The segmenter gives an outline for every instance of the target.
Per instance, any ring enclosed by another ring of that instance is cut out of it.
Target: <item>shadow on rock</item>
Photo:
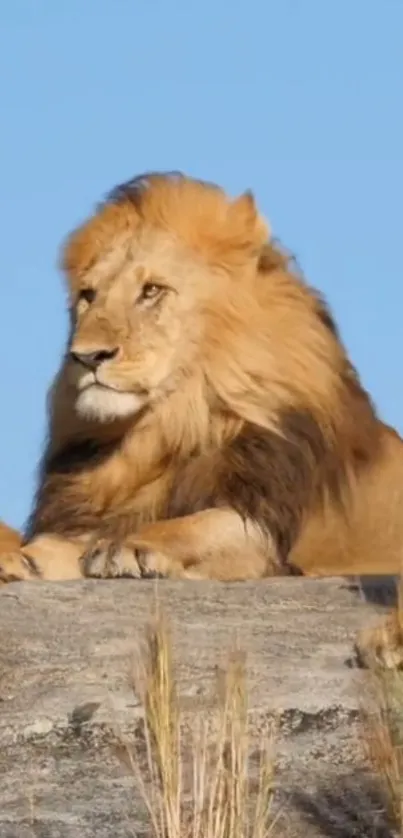
[[[324,838],[393,838],[397,834],[394,826],[387,814],[386,799],[377,783],[364,775],[354,775],[350,777],[337,779],[333,787],[319,787],[312,793],[294,789],[291,797],[293,809]]]
[[[347,579],[347,588],[371,604],[392,607],[396,606],[397,602],[397,576],[359,576]]]

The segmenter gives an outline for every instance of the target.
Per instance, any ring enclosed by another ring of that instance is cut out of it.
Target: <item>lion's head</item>
[[[252,319],[255,296],[253,290],[259,253],[268,236],[268,229],[256,210],[252,196],[248,192],[232,202],[221,189],[174,174],[142,176],[115,190],[92,218],[72,234],[65,248],[63,260],[69,283],[71,314],[71,335],[65,373],[75,390],[75,410],[82,418],[105,422],[134,415],[180,387],[183,381],[201,367],[222,340],[225,329],[234,332],[234,312],[248,313]]]

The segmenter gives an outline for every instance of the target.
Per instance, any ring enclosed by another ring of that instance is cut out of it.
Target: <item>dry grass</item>
[[[403,837],[403,755],[402,751],[403,715],[403,681],[402,676],[395,673],[388,673],[387,678],[378,671],[373,679],[374,691],[369,702],[367,699],[364,715],[365,722],[364,727],[365,734],[364,741],[368,755],[381,785],[389,816],[394,825],[398,835]]]
[[[157,607],[155,615],[147,627],[142,650],[136,662],[133,684],[144,708],[144,736],[141,748],[128,750],[131,768],[148,813],[150,835],[154,838],[269,838],[276,823],[273,812],[273,730],[269,729],[262,745],[256,780],[252,782],[253,769],[251,765],[245,657],[238,648],[230,653],[225,667],[219,671],[214,690],[215,726],[202,710],[192,715],[190,735],[185,733],[187,727],[175,673],[169,624]],[[380,833],[403,837],[403,581],[399,591],[399,608],[375,629],[367,630],[360,639],[361,655],[369,671],[370,686],[362,700],[364,744],[380,786],[392,827]],[[342,808],[342,799],[330,804]],[[373,835],[379,834],[373,822]]]
[[[129,754],[134,776],[148,811],[150,831],[154,838],[266,838],[273,829],[272,798],[273,792],[272,734],[269,730],[261,752],[257,781],[252,789],[248,737],[248,710],[245,665],[245,659],[238,650],[229,655],[227,666],[217,678],[215,697],[216,722],[214,735],[202,710],[191,720],[192,733],[185,735],[184,715],[179,698],[172,656],[172,648],[169,624],[158,611],[147,629],[144,647],[135,666],[135,689],[144,707],[144,738],[146,759],[134,751]]]
[[[381,787],[390,818],[397,835],[403,837],[403,640],[403,585],[401,581],[398,591],[398,605],[395,611],[373,629],[367,630],[360,639],[363,660],[369,671],[369,687],[362,702],[364,721],[364,745]]]

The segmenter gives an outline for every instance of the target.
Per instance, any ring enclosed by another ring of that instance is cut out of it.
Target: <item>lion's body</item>
[[[374,466],[360,475],[352,491],[346,512],[342,512],[334,505],[311,516],[303,529],[290,557],[302,570],[304,574],[316,576],[327,575],[369,575],[395,574],[401,571],[403,559],[403,489],[402,485],[403,463],[403,443],[399,435],[386,426],[381,426],[382,439],[381,452]]]
[[[49,442],[44,456],[37,496],[22,553],[0,560],[0,576],[58,578],[81,575],[146,575],[150,573],[197,578],[242,579],[296,571],[312,575],[396,572],[401,567],[403,540],[403,443],[396,433],[381,423],[348,358],[325,304],[292,270],[284,254],[267,240],[267,229],[248,194],[233,202],[216,188],[184,178],[154,176],[133,182],[116,191],[90,221],[72,235],[63,259],[69,282],[72,317],[68,348],[50,398]],[[51,559],[57,541],[59,559]]]

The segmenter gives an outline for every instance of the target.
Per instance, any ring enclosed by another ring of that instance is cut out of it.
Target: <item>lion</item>
[[[332,315],[323,297],[308,285],[286,251],[274,239],[250,191],[233,200],[220,187],[176,173],[144,174],[114,189],[85,221],[67,237],[61,260],[69,294],[70,328],[65,353],[50,392],[47,442],[40,466],[37,493],[21,547],[0,555],[1,581],[123,577],[144,578],[160,577],[238,581],[293,574],[312,576],[393,573],[400,570],[403,545],[403,443],[397,433],[381,421],[349,358]]]
[[[21,538],[19,533],[13,528],[0,521],[0,553],[8,552],[20,547],[21,543]]]

